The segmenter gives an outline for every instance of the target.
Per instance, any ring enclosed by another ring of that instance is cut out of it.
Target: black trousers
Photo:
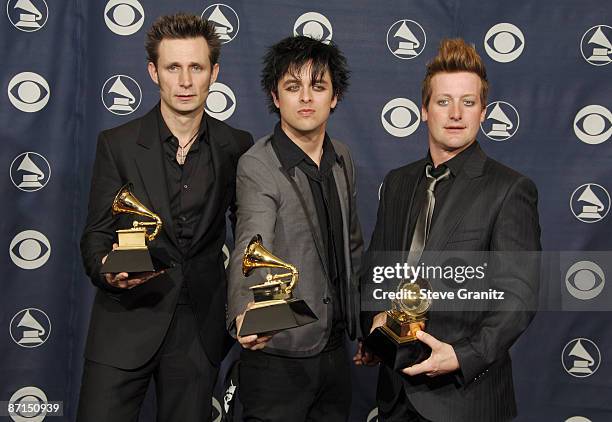
[[[431,422],[419,414],[411,403],[406,394],[403,387],[402,387],[397,400],[394,404],[391,410],[385,412],[379,408],[379,418],[380,422]]]
[[[212,394],[219,370],[210,363],[200,342],[195,317],[192,308],[188,305],[178,304],[168,331],[162,345],[151,360],[143,366],[134,370],[124,370],[87,360],[85,362],[76,422],[136,422],[151,378],[155,380],[157,403],[157,422],[202,422],[211,420],[212,410]]]
[[[243,406],[243,420],[251,422],[307,422],[339,422],[348,420],[351,400],[350,363],[345,347],[341,346],[333,351],[321,353],[317,356],[305,358],[297,358],[273,356],[260,351],[243,350],[241,356],[238,395]]]

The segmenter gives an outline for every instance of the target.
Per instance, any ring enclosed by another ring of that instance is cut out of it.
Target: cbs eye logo
[[[7,91],[10,102],[21,111],[30,113],[39,111],[45,107],[49,100],[50,96],[50,89],[46,80],[38,74],[31,72],[23,72],[16,75],[10,80]]]
[[[125,36],[131,35],[137,32],[142,26],[144,22],[145,13],[141,4],[136,0],[110,0],[107,4],[104,11],[104,19],[107,26],[112,32],[118,35]]]
[[[332,38],[333,32],[332,26],[329,20],[322,14],[315,12],[308,12],[301,15],[295,22],[293,32],[294,36],[304,36],[319,40],[328,45]]]
[[[210,86],[208,95],[206,100],[205,107],[206,111],[210,116],[223,121],[229,118],[234,113],[236,106],[236,98],[229,86],[219,82],[215,82]]]
[[[605,285],[605,276],[603,270],[596,263],[589,261],[579,261],[571,266],[566,273],[565,281],[567,289],[571,295],[578,299],[583,300],[593,299],[601,293]]]
[[[381,121],[384,128],[388,133],[396,137],[406,137],[415,132],[419,125],[420,121],[420,111],[417,105],[409,99],[403,98],[395,98],[386,103],[381,113]]]
[[[521,54],[525,45],[525,39],[521,30],[517,27],[509,23],[499,23],[490,28],[486,34],[484,40],[484,44],[485,50],[490,57],[497,62],[506,63],[510,62],[518,58]]]
[[[602,143],[608,140],[612,134],[612,113],[606,108],[600,105],[588,105],[580,110],[576,115],[574,120],[573,127],[575,135],[584,143],[594,145]]]
[[[7,3],[7,15],[13,26],[19,30],[26,32],[33,32],[38,30],[45,26],[48,18],[48,7],[45,0],[9,0]]]
[[[8,414],[14,422],[42,422],[45,418],[47,414],[47,408],[42,404],[47,404],[48,400],[46,394],[39,388],[31,386],[27,386],[16,391],[10,398],[9,403],[15,404],[16,411],[10,411]],[[28,404],[33,405],[34,410],[28,410]]]
[[[40,232],[32,230],[26,230],[16,235],[10,243],[9,253],[12,260],[18,267],[29,270],[38,268],[44,265],[50,257],[51,251],[50,241]]]
[[[233,8],[224,4],[214,4],[209,6],[202,12],[201,17],[214,24],[215,31],[223,45],[231,41],[238,35],[240,24],[239,17]]]

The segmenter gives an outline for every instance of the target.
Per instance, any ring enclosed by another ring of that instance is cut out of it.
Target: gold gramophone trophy
[[[132,193],[132,184],[128,183],[122,187],[114,198],[111,209],[113,215],[122,214],[132,214],[148,218],[154,221],[133,221],[133,228],[117,230],[119,247],[109,253],[105,262],[101,268],[101,273],[115,273],[124,272],[133,273],[158,271],[168,266],[163,263],[165,257],[152,259],[151,252],[147,246],[147,242],[154,240],[163,225],[160,217],[144,206]],[[147,227],[154,227],[152,232],[148,233]]]
[[[267,333],[302,326],[314,322],[318,319],[304,300],[294,298],[292,293],[298,280],[298,270],[292,265],[275,256],[262,245],[262,237],[258,234],[252,238],[245,250],[242,263],[242,270],[245,277],[250,275],[256,268],[280,268],[290,271],[282,274],[268,274],[265,281],[249,288],[253,293],[254,305],[249,309],[245,313],[241,328],[238,334],[242,336]]]
[[[391,310],[386,311],[386,321],[384,325],[375,329],[365,340],[365,346],[391,368],[397,370],[416,364],[428,358],[431,352],[430,348],[416,338],[416,332],[425,328],[426,314],[431,305],[431,298],[421,295],[421,289],[430,290],[429,283],[421,278],[414,282],[401,281],[396,292],[401,293],[400,298],[393,300]]]

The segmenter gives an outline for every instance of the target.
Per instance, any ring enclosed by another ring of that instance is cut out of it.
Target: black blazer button
[[[323,299],[323,303],[325,304],[329,304],[331,301],[332,300],[328,297],[326,297]]]

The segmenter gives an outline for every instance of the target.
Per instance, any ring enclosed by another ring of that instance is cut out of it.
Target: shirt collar
[[[174,143],[178,146],[178,141],[172,133],[168,127],[161,113],[161,108],[158,102],[157,109],[157,113],[159,129],[160,140],[162,144],[165,142],[170,141]],[[208,142],[206,134],[207,130],[206,131],[207,126],[206,121],[204,114],[203,114],[199,129],[198,134],[192,145],[191,150],[197,150],[197,148],[194,149],[199,142],[199,140],[203,140],[204,142]]]
[[[277,153],[280,163],[285,170],[290,170],[295,167],[303,161],[307,164],[316,167],[314,162],[303,150],[290,139],[282,129],[279,121],[275,127],[272,139],[273,147]],[[330,138],[326,132],[323,143],[323,152],[320,169],[324,170],[332,167],[335,161],[340,162],[340,156],[336,153]]]
[[[449,168],[453,177],[456,177],[461,170],[467,160],[472,153],[476,150],[478,143],[476,140],[470,146],[449,160],[441,164]],[[425,165],[429,165],[434,166],[433,161],[429,152],[428,152]]]

